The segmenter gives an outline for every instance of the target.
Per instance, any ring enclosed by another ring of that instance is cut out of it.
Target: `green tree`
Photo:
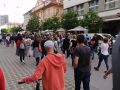
[[[23,30],[20,26],[16,27],[11,28],[11,33],[17,33]]]
[[[1,33],[7,33],[7,29],[1,29]]]
[[[59,27],[60,28],[61,25],[60,20],[58,17],[51,17],[53,18],[48,18],[45,22],[44,21],[42,26],[44,31],[45,30],[47,29],[56,31]]]
[[[29,21],[26,27],[26,29],[32,32],[36,32],[39,31],[40,25],[40,17],[38,15],[34,14]]]
[[[99,17],[97,13],[93,11],[91,11],[87,13],[83,18],[83,19],[80,20],[80,25],[84,27],[88,28],[89,32],[94,33],[100,32],[99,31],[99,29],[102,28],[103,24],[103,19],[100,17]]]
[[[62,21],[61,19],[62,23],[62,27],[67,30],[72,29],[78,26],[79,24],[78,16],[75,12],[71,11],[70,11],[66,13],[62,16]]]
[[[14,33],[15,34],[23,30],[19,25],[18,27],[8,28],[7,28],[5,32],[8,33],[12,33],[13,34]]]

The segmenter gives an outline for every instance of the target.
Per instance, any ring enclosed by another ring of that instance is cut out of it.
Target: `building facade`
[[[60,16],[63,12],[63,4],[58,0],[48,0],[50,1],[47,0],[43,2],[44,1],[39,0],[37,1],[42,1],[38,3],[40,4],[36,4],[36,7],[32,9],[31,14],[35,14],[39,15],[40,19],[43,21],[54,16]]]
[[[98,13],[99,16],[103,18],[104,22],[104,25],[103,32],[108,33],[116,34],[120,29],[120,17],[116,16],[118,15],[116,14],[120,12],[120,0],[64,0],[64,9],[66,12],[70,10],[74,10],[78,14],[81,19],[82,17],[82,16],[91,10],[92,10]]]
[[[24,21],[22,29],[25,30],[26,30],[26,26],[28,23],[31,17],[30,13],[31,15],[31,10],[29,11],[28,12],[24,14]]]
[[[32,15],[37,14],[40,18],[43,22],[44,21],[49,18],[56,16],[58,17],[62,15],[64,10],[63,7],[63,0],[37,0],[36,6],[26,13],[24,15],[24,22],[23,27],[24,31],[26,28],[26,24],[27,26],[28,22],[30,19]]]
[[[8,15],[0,15],[0,26],[4,25],[10,22],[9,21]]]

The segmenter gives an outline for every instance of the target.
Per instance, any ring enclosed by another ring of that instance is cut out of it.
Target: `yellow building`
[[[62,0],[49,0],[41,1],[43,0],[38,0],[36,6],[32,9],[31,14],[36,14],[40,16],[41,20],[43,20],[43,21],[51,17],[56,16],[60,16],[63,12],[63,5]]]
[[[37,14],[40,18],[43,22],[44,21],[49,18],[56,16],[58,17],[62,15],[64,10],[63,9],[63,0],[38,0],[35,7],[30,10],[24,14],[24,22],[23,27],[24,31],[26,28],[26,24],[27,26],[28,22],[33,14]]]

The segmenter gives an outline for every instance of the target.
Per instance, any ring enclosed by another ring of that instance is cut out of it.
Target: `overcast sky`
[[[23,23],[24,19],[23,18],[23,14],[29,10],[34,7],[37,1],[38,0],[0,0],[0,15],[5,15],[5,14],[9,15],[9,21],[12,22]]]

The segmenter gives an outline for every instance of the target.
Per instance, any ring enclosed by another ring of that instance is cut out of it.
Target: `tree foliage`
[[[7,29],[1,29],[1,33],[4,34],[2,33],[7,33]]]
[[[101,17],[100,18],[96,12],[91,11],[89,12],[83,17],[84,18],[80,20],[80,25],[84,27],[88,28],[89,32],[94,33],[100,32],[99,31],[99,30],[103,25],[103,19]]]
[[[2,33],[12,33],[13,34],[14,33],[15,34],[23,30],[19,25],[18,27],[16,27],[4,29],[1,30]]]
[[[62,28],[66,29],[67,30],[72,29],[78,26],[79,25],[79,21],[77,17],[77,14],[75,12],[71,11],[70,11],[66,13],[65,13],[62,18]]]
[[[13,33],[17,33],[23,30],[19,25],[18,27],[14,27],[10,29],[12,30],[9,32]]]
[[[60,20],[58,17],[51,17],[53,18],[49,18],[44,22],[43,22],[42,26],[43,30],[46,30],[47,29],[56,31],[59,27],[60,28],[61,25]]]
[[[26,27],[26,29],[32,32],[36,32],[39,31],[40,25],[40,17],[38,15],[34,14],[29,21]]]

